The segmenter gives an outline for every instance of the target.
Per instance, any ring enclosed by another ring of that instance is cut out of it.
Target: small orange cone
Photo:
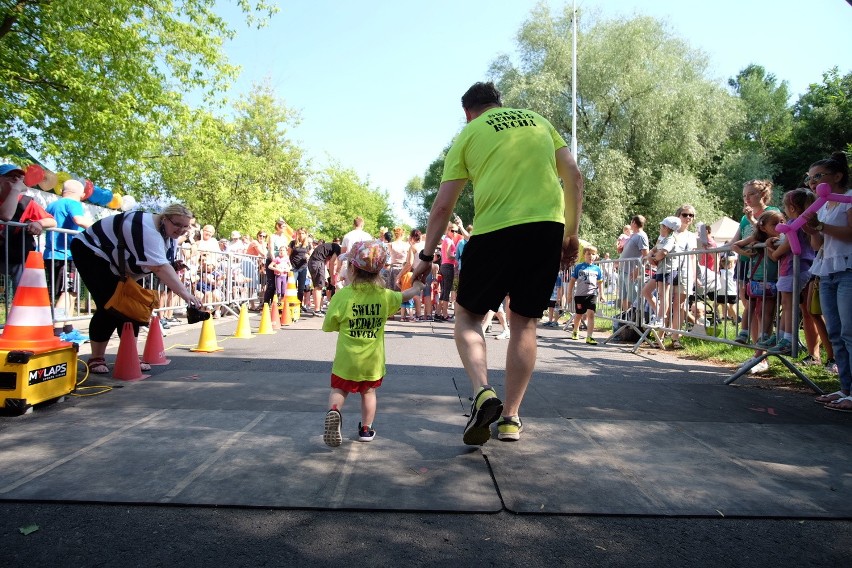
[[[294,322],[300,320],[300,308],[299,310],[300,302],[298,296],[298,291],[296,287],[295,277],[292,271],[288,273],[285,308],[291,310],[291,318]]]
[[[129,381],[136,381],[144,379],[150,376],[142,374],[137,346],[137,339],[134,333],[133,323],[125,322],[121,334],[119,347],[113,371],[113,378],[118,380]]]
[[[269,304],[264,303],[263,306],[260,322],[259,328],[256,335],[267,335],[275,333],[271,325],[271,321],[270,308]]]
[[[242,304],[236,330],[232,337],[237,338],[248,339],[253,338],[249,323],[248,317],[247,304]]]
[[[15,294],[0,340],[0,350],[28,350],[38,353],[68,347],[72,344],[62,341],[54,335],[51,308],[42,254],[33,250],[27,256],[25,267]]]
[[[203,352],[207,353],[220,351],[224,349],[218,345],[212,318],[204,320],[198,345],[194,348],[191,348],[190,351],[195,352]]]
[[[151,321],[148,334],[143,352],[142,361],[152,365],[166,365],[170,363],[170,360],[166,358],[161,325],[159,316],[154,316]]]
[[[285,303],[282,307],[281,312],[281,326],[290,326],[293,322],[292,317],[291,310],[289,305]]]
[[[278,309],[278,297],[279,296],[275,295],[270,306],[270,320],[272,329],[276,331],[281,329],[280,321],[280,315]]]

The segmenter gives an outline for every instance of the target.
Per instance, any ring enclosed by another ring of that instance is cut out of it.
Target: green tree
[[[743,106],[745,116],[741,123],[732,131],[731,142],[736,147],[768,154],[770,149],[787,145],[792,134],[793,112],[789,104],[790,94],[787,81],[783,81],[779,84],[774,75],[768,74],[762,66],[752,64],[741,71],[736,78],[729,79],[729,85],[738,96]]]
[[[707,57],[673,35],[658,21],[648,17],[602,20],[583,14],[578,31],[578,162],[586,180],[585,203],[580,236],[603,246],[615,239],[624,223],[632,214],[641,213],[655,221],[649,214],[671,213],[684,202],[696,204],[700,218],[711,220],[718,214],[718,205],[697,177],[720,151],[731,129],[741,117],[734,97],[709,78]],[[546,5],[539,4],[519,31],[517,63],[508,54],[495,60],[490,71],[500,87],[507,105],[530,108],[547,116],[567,141],[571,135],[571,6],[566,6],[561,15],[553,16]],[[683,175],[679,184],[673,175]],[[678,184],[682,190],[670,190]]]
[[[221,51],[222,42],[234,34],[225,20],[214,13],[215,0],[117,0],[86,2],[34,0],[11,0],[0,6],[0,137],[7,143],[7,153],[28,150],[55,161],[69,171],[84,173],[101,184],[118,188],[139,180],[145,169],[144,156],[158,149],[161,136],[189,117],[182,96],[192,90],[210,97],[223,89],[236,74],[236,68],[228,64]],[[268,0],[237,0],[251,23],[263,24],[263,17],[277,11]]]
[[[823,74],[822,83],[811,84],[808,90],[798,101],[794,107],[793,132],[789,144],[776,150],[775,160],[781,165],[781,172],[776,180],[785,187],[792,188],[799,186],[811,163],[820,159],[827,158],[833,151],[842,150],[852,153],[852,72],[842,76],[836,67]]]
[[[213,224],[221,234],[232,230],[253,231],[262,228],[270,230],[276,218],[285,217],[292,226],[315,225],[315,209],[307,203],[304,190],[308,174],[303,162],[303,151],[288,139],[288,127],[297,123],[298,116],[276,99],[268,85],[254,86],[252,91],[234,106],[235,118],[229,121],[215,116],[206,111],[197,111],[186,129],[169,139],[163,155],[155,161],[157,190],[163,198],[175,197],[184,202],[194,211],[201,222]]]
[[[317,181],[316,197],[319,203],[318,210],[319,221],[317,235],[329,240],[335,237],[341,237],[352,229],[354,217],[361,216],[364,220],[364,230],[376,236],[380,226],[391,227],[395,224],[387,192],[371,187],[368,181],[362,181],[353,169],[344,168],[334,163],[319,174]]]

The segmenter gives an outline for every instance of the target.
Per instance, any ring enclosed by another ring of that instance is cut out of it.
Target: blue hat
[[[24,175],[26,173],[21,168],[16,165],[12,164],[2,164],[0,167],[0,176],[5,176],[11,173],[16,172],[20,173],[20,175]]]

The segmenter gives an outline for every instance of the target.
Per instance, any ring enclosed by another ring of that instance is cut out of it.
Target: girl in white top
[[[810,221],[802,227],[811,237],[811,243],[814,249],[820,248],[811,268],[811,273],[820,277],[820,302],[829,338],[833,347],[840,381],[840,391],[816,398],[818,402],[825,403],[826,408],[852,413],[852,397],[849,392],[852,387],[852,203],[829,201],[819,210],[815,219],[809,214]],[[815,162],[809,169],[807,181],[813,191],[824,182],[830,186],[832,195],[837,194],[850,197],[848,160],[844,152],[836,152],[829,158]]]

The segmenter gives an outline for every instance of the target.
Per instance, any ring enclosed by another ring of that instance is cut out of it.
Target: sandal
[[[680,339],[673,339],[671,342],[671,348],[674,349],[683,349],[683,346],[679,340]]]
[[[852,396],[846,396],[824,405],[824,408],[835,411],[843,412],[852,413]]]
[[[110,372],[109,368],[106,363],[105,359],[101,357],[92,357],[88,359],[87,364],[90,373],[95,374],[107,374]]]
[[[817,396],[814,400],[815,403],[824,405],[830,403],[834,402],[847,396],[841,391],[836,391],[836,392],[828,394]]]

